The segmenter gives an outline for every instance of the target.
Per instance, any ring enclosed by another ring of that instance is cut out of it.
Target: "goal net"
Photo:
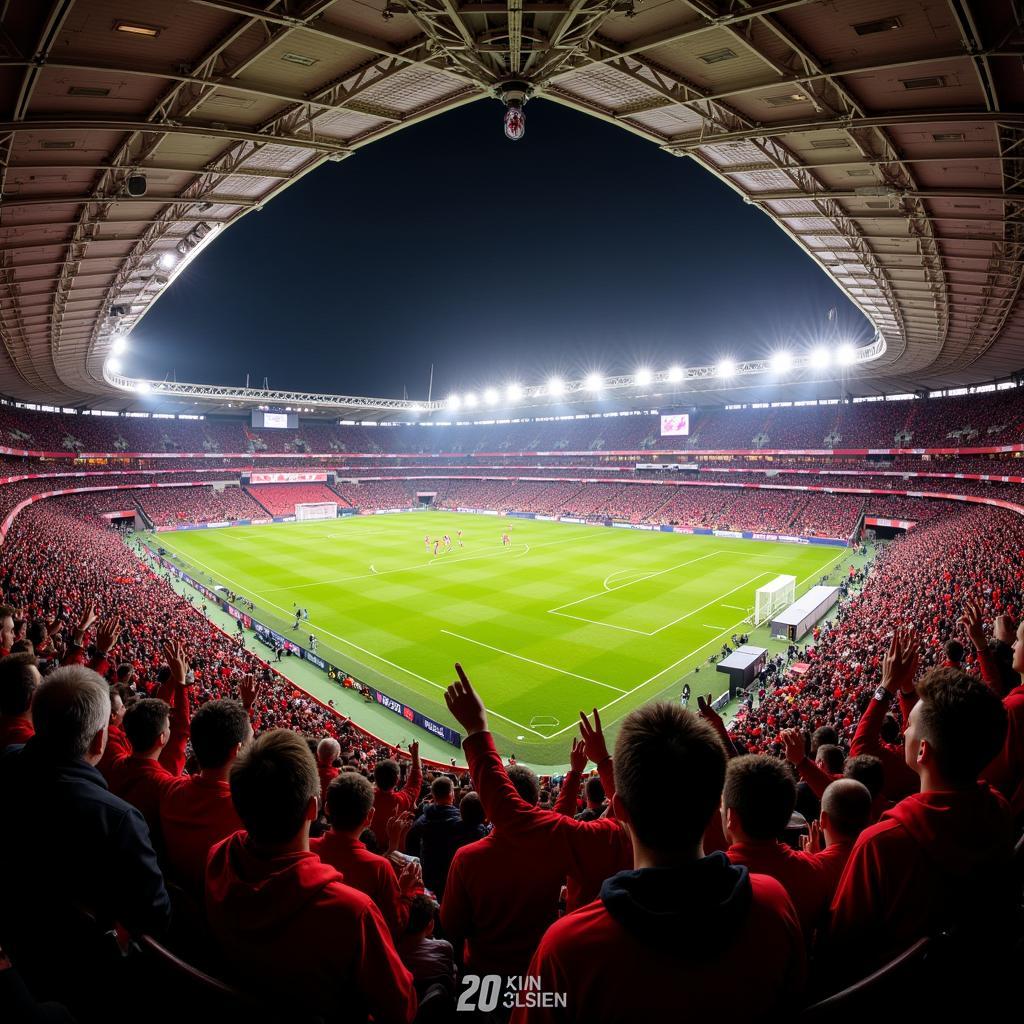
[[[305,521],[327,519],[333,519],[337,517],[338,504],[334,502],[318,502],[316,503],[300,503],[295,505],[295,513],[296,521]]]
[[[781,575],[772,581],[756,590],[755,597],[754,624],[761,625],[773,616],[777,612],[785,608],[795,600],[795,593],[796,577],[789,575]]]

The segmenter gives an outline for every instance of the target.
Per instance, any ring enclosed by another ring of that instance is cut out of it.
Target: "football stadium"
[[[0,341],[0,1020],[18,1022],[241,1020],[270,1024],[616,1024],[694,1020],[839,1021],[910,1014],[962,1019],[1014,1006],[1024,929],[1024,154],[1024,13],[1012,0],[10,0],[0,5]]]

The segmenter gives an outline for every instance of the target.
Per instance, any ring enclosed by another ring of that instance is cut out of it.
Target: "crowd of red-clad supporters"
[[[251,486],[246,488],[249,495],[268,513],[274,516],[284,516],[295,515],[295,504],[329,502],[343,504],[338,495],[324,484],[314,483],[305,484],[279,484]]]
[[[574,451],[599,452],[626,449],[874,448],[937,447],[1018,443],[1024,440],[1024,398],[1019,387],[990,393],[923,400],[826,404],[818,406],[697,410],[693,412],[689,437],[661,437],[658,417],[646,414],[609,417],[424,427],[416,425],[370,427],[302,419],[298,430],[254,429],[239,418],[170,419],[45,413],[0,404],[0,443],[16,450],[52,451],[246,453],[333,453]]]
[[[234,486],[222,488],[204,487],[178,487],[155,489],[143,489],[132,492],[138,505],[154,526],[172,526],[183,523],[228,521],[241,519],[266,518],[266,511],[247,494],[244,489]]]

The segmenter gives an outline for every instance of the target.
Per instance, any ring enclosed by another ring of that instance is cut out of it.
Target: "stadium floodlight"
[[[509,402],[518,402],[523,396],[523,390],[520,384],[512,382],[506,388],[506,397]]]
[[[122,371],[122,365],[119,359],[112,357],[107,360],[106,366],[111,373],[118,374]]]
[[[771,361],[772,370],[776,373],[786,373],[792,368],[793,362],[793,355],[784,349],[773,354]]]
[[[672,383],[677,383],[683,381],[684,373],[682,367],[674,365],[668,369],[667,380]]]
[[[117,334],[112,337],[111,352],[116,355],[122,354],[127,349],[127,340],[123,335]]]
[[[602,390],[604,385],[603,377],[598,372],[593,372],[588,375],[585,384],[588,391],[597,392]]]
[[[456,394],[451,394],[447,400],[447,404],[450,409],[458,409],[461,405],[461,398]]]
[[[827,369],[831,363],[831,352],[824,346],[818,346],[810,353],[810,365],[815,369]]]
[[[548,394],[555,396],[560,395],[564,392],[565,386],[564,382],[559,376],[553,376],[548,379],[546,386]]]
[[[408,411],[413,415],[419,415],[423,411],[421,405],[413,405]]]
[[[467,408],[476,408],[478,401],[476,394],[472,392],[468,392],[464,397],[464,403]]]
[[[171,269],[175,266],[177,261],[174,255],[170,253],[163,253],[159,259],[159,266],[163,269]]]
[[[634,375],[636,385],[643,387],[650,385],[653,376],[651,370],[645,367],[638,369]]]
[[[487,405],[495,405],[499,400],[499,394],[496,388],[492,387],[489,387],[484,390],[483,396],[484,400]]]
[[[727,379],[733,377],[736,371],[736,366],[734,361],[729,358],[721,359],[716,368],[716,372],[717,376]]]
[[[837,360],[840,366],[849,366],[856,360],[856,353],[852,345],[848,344],[841,345],[837,352]]]
[[[141,380],[136,383],[135,388],[136,392],[140,394],[145,394],[150,392],[151,388],[148,381]]]

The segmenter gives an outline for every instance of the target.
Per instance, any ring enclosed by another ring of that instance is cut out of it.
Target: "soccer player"
[[[450,550],[452,546],[452,542],[449,535],[445,534],[443,538],[444,544],[446,550]]]
[[[457,536],[459,547],[462,548],[464,547],[462,536],[463,531],[460,528],[457,532]]]
[[[435,558],[438,554],[439,548],[439,544],[440,544],[439,540],[435,539],[434,542],[434,548],[433,552]]]
[[[428,534],[426,537],[425,535],[425,545],[429,553],[430,547],[430,538]]]

